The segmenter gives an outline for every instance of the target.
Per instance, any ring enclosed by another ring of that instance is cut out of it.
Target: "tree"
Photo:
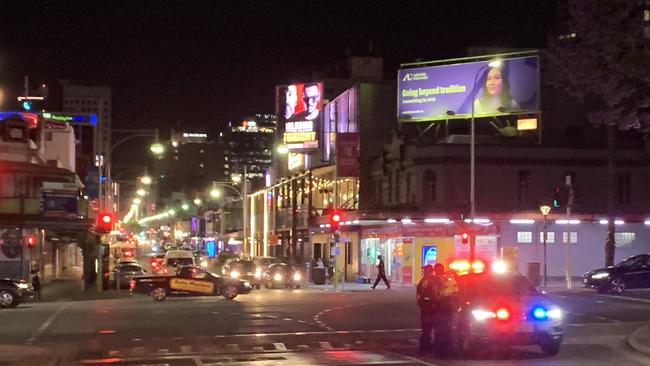
[[[614,227],[616,208],[615,196],[616,182],[616,130],[643,129],[650,125],[650,73],[647,68],[650,63],[650,36],[647,29],[648,23],[644,21],[644,11],[647,3],[642,0],[568,0],[566,9],[568,13],[566,23],[558,24],[558,28],[550,37],[548,50],[543,53],[547,62],[545,76],[552,85],[562,89],[587,107],[589,122],[604,125],[607,130],[607,170],[608,178],[607,207],[609,219],[605,245],[605,266],[613,265],[615,252]]]

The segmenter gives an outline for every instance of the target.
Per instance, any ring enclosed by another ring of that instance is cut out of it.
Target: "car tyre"
[[[168,294],[166,289],[162,287],[156,287],[151,291],[151,295],[154,300],[159,301],[163,301],[167,298]]]
[[[237,286],[233,284],[229,285],[227,285],[222,291],[222,296],[227,299],[231,300],[237,297],[238,293],[237,290]]]
[[[543,354],[547,356],[555,356],[559,353],[561,345],[561,341],[549,340],[548,340],[541,343],[540,346]]]
[[[612,294],[613,293],[619,295],[623,294],[626,288],[625,282],[622,279],[618,278],[612,281],[610,286]]]
[[[4,290],[0,292],[0,307],[3,308],[13,308],[17,306],[18,304],[15,294],[10,291]]]

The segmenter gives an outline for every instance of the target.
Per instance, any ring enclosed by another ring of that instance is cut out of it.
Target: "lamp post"
[[[475,217],[475,105],[474,100],[472,100],[471,113],[470,140],[470,216],[473,220]],[[479,74],[486,68],[491,67],[498,68],[501,64],[501,60],[494,60],[483,66],[476,72],[474,80],[472,89],[475,88],[478,81]]]
[[[221,194],[216,187],[217,185],[222,186],[229,188],[235,192],[239,197],[242,201],[242,220],[243,242],[244,248],[246,247],[247,233],[248,235],[247,226],[248,215],[247,200],[247,170],[244,166],[244,172],[243,177],[235,176],[234,175],[232,179],[233,183],[237,183],[241,182],[243,186],[241,191],[231,184],[227,182],[213,182],[213,187],[210,193],[210,197],[217,198],[221,196]],[[254,255],[253,246],[251,242],[250,255],[252,256]]]
[[[547,285],[547,221],[548,215],[551,210],[551,207],[547,205],[540,206],[540,210],[542,213],[544,218],[543,229],[543,284],[545,288]]]

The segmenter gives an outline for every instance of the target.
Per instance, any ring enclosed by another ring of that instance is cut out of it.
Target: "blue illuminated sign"
[[[421,260],[422,266],[428,265],[429,264],[433,265],[436,264],[437,260],[437,246],[433,245],[426,245],[422,247],[422,253]]]
[[[214,258],[216,255],[217,250],[216,249],[216,244],[214,240],[209,240],[211,241],[206,241],[206,253],[209,258]]]

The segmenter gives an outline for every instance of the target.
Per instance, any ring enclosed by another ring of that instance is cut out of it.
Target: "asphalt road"
[[[433,356],[419,354],[417,350],[418,315],[413,288],[395,288],[389,291],[357,292],[333,292],[310,289],[288,290],[259,290],[231,301],[218,297],[188,298],[171,298],[161,303],[154,302],[147,295],[121,299],[25,304],[16,309],[0,310],[0,345],[45,347],[53,353],[51,359],[60,358],[60,365],[77,364],[149,365],[154,364],[183,365],[373,365],[605,365],[614,364],[618,366],[650,364],[650,359],[631,349],[626,342],[627,336],[643,324],[650,322],[650,302],[598,295],[593,292],[577,291],[550,294],[566,310],[565,341],[559,355],[551,358],[543,357],[536,347],[519,347],[497,352],[487,349],[470,359],[437,359]]]

